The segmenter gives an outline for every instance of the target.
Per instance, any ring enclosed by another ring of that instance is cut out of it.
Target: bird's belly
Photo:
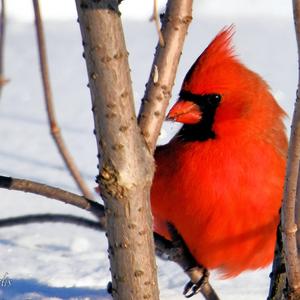
[[[184,240],[192,254],[198,263],[209,269],[218,269],[224,278],[235,276],[246,270],[253,270],[267,266],[273,259],[277,227],[279,222],[279,214],[269,215],[256,215],[251,211],[246,212],[245,210],[239,214],[233,215],[226,212],[226,208],[220,208],[220,212],[211,213],[207,215],[200,214],[195,211],[194,215],[189,211],[187,212],[183,209],[172,215],[166,213],[167,217],[163,220],[163,214],[159,213],[157,219],[154,210],[155,231],[169,238],[166,220],[175,226]]]
[[[180,161],[177,162],[180,168],[166,172],[166,166],[159,165],[151,191],[151,198],[152,210],[154,217],[155,231],[169,238],[166,222],[173,224],[185,241],[189,249],[197,261],[208,269],[219,269],[225,277],[235,276],[248,269],[257,269],[267,266],[272,260],[274,253],[277,226],[279,221],[279,210],[282,198],[285,161],[266,149],[260,156],[256,154],[258,150],[256,145],[255,154],[248,154],[248,159],[238,160],[232,155],[223,158],[224,162],[210,159],[198,161],[186,158],[181,154]],[[174,158],[168,162],[168,166],[177,163]]]
[[[198,262],[209,269],[218,269],[221,273],[223,277],[230,277],[235,276],[245,270],[253,270],[267,266],[273,260],[276,232],[279,217],[275,215],[271,221],[258,220],[253,227],[253,222],[249,224],[245,218],[241,220],[229,220],[223,219],[224,225],[219,224],[218,227],[212,223],[195,228],[190,228],[187,226],[182,228],[182,234],[189,249]]]

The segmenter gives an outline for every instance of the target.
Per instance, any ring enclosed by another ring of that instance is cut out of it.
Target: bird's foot
[[[208,281],[209,276],[209,272],[207,269],[200,266],[196,266],[186,270],[187,275],[192,279],[185,285],[185,287],[183,293],[183,294],[186,298],[190,298],[200,292],[201,290]]]
[[[186,298],[189,298],[195,295],[208,286],[209,273],[207,269],[199,264],[192,255],[184,241],[177,230],[172,224],[168,223],[168,227],[169,233],[172,239],[172,248],[169,252],[169,258],[173,261],[178,263],[185,271],[185,272],[191,279],[185,286],[183,293]]]

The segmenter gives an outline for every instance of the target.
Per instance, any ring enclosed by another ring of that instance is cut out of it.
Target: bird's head
[[[263,106],[270,106],[277,110],[280,115],[280,110],[269,91],[269,87],[259,75],[250,70],[239,61],[234,52],[231,42],[234,31],[232,25],[222,30],[214,39],[199,57],[188,72],[183,82],[178,101],[177,101],[168,114],[167,119],[185,124],[180,133],[189,139],[205,140],[209,138],[213,138],[220,133],[226,124],[239,119],[251,119],[253,115],[264,111]]]

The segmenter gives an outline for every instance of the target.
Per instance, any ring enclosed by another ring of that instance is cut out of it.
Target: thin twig
[[[174,82],[179,61],[188,27],[192,19],[192,0],[169,0],[167,4],[166,12],[163,18],[162,30],[162,34],[164,38],[165,46],[163,47],[158,43],[154,60],[152,66],[152,70],[149,78],[139,114],[139,123],[146,141],[151,152],[154,152],[156,142],[160,132],[161,126],[164,120],[167,107],[171,96],[171,92]]]
[[[67,167],[74,179],[79,189],[80,189],[84,196],[90,199],[93,199],[92,193],[90,192],[81,175],[69,151],[68,150],[61,134],[61,132],[56,119],[54,106],[52,96],[48,67],[47,60],[46,47],[44,35],[43,25],[38,0],[33,0],[33,4],[35,17],[35,23],[38,45],[40,65],[44,92],[45,101],[47,109],[48,119],[51,133],[53,137],[59,152],[61,155]]]
[[[286,266],[288,282],[288,292],[290,295],[300,297],[300,267],[298,257],[298,250],[296,238],[297,226],[295,219],[295,209],[297,185],[299,174],[300,150],[300,80],[298,86],[297,97],[293,116],[288,153],[287,169],[285,181],[284,196],[282,211],[282,224],[283,242],[285,253]],[[298,57],[300,53],[300,0],[293,0],[294,19],[296,34],[298,45]],[[296,200],[300,202],[300,199]]]
[[[32,193],[47,197],[48,198],[55,199],[64,202],[64,203],[73,205],[91,212],[94,215],[101,221],[104,216],[104,207],[98,203],[94,201],[67,191],[32,181],[3,176],[0,176],[0,188],[1,188]]]
[[[161,29],[160,22],[158,14],[158,9],[157,0],[154,0],[153,3],[153,14],[150,19],[150,21],[154,21],[155,23],[155,24],[159,39],[159,43],[161,47],[164,47],[165,45],[164,39],[162,34]]]

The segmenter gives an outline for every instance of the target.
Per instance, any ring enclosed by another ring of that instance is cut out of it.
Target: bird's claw
[[[189,298],[193,296],[199,292],[199,289],[196,290],[195,287],[194,283],[190,281],[185,285],[184,289],[183,294],[186,298]]]
[[[209,275],[209,273],[206,269],[200,268],[197,267],[197,272],[200,270],[202,270],[202,274],[197,282],[190,281],[185,285],[184,289],[183,294],[186,298],[190,298],[200,292],[205,283],[207,283]],[[189,270],[188,269],[187,273],[195,272],[195,268],[193,268]]]
[[[203,287],[208,284],[209,274],[208,270],[204,267],[198,264],[195,259],[190,252],[186,245],[184,241],[175,227],[170,223],[167,224],[172,241],[172,250],[169,251],[169,259],[173,260],[183,267],[186,273],[190,278],[191,280],[186,284],[184,289],[183,294],[186,298],[190,298],[200,292]]]

